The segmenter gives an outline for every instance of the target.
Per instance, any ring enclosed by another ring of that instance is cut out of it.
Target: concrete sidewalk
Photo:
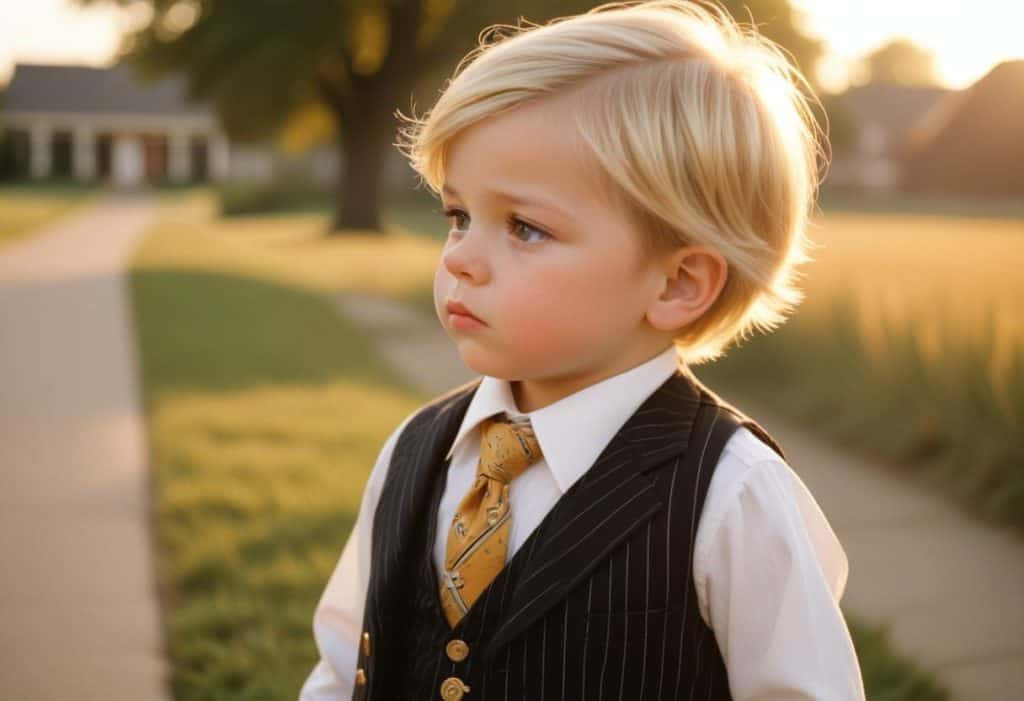
[[[160,619],[155,593],[149,529],[149,482],[145,428],[140,412],[134,327],[125,273],[131,253],[155,212],[154,202],[141,196],[112,196],[0,251],[0,580],[0,698],[44,701],[61,699],[154,701],[167,698]]]
[[[851,571],[841,607],[870,622],[890,626],[893,646],[942,681],[959,701],[1005,701],[1024,698],[1024,542],[1016,535],[972,521],[945,500],[900,481],[878,467],[839,453],[825,442],[741,398],[726,397],[777,437],[791,465],[817,500],[847,552]],[[380,353],[427,395],[434,396],[472,378],[437,320],[383,299],[348,294],[337,297],[338,310],[377,340]]]

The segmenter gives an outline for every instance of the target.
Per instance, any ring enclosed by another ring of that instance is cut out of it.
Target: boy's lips
[[[449,299],[446,303],[446,310],[449,314],[453,314],[468,317],[477,321],[478,322],[485,323],[474,314],[470,309],[460,302]]]
[[[470,316],[479,321],[483,320],[475,314],[464,304],[455,300],[450,300],[444,305],[444,309],[451,314],[461,314],[464,316]]]

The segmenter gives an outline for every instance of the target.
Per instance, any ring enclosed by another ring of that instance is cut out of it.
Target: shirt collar
[[[674,346],[669,346],[666,350],[647,361],[628,370],[589,386],[543,408],[524,414],[516,406],[509,381],[484,375],[465,413],[459,430],[446,457],[450,459],[483,420],[504,411],[512,417],[529,416],[543,454],[556,482],[563,493],[584,474],[619,429],[649,396],[675,372],[680,363]]]

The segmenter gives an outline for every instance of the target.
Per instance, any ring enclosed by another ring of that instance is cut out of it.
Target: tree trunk
[[[378,71],[369,77],[353,73],[351,62],[342,51],[343,62],[348,68],[351,91],[338,93],[327,81],[321,81],[321,92],[333,108],[341,130],[339,145],[345,165],[344,173],[338,180],[333,231],[348,229],[381,230],[379,209],[385,148],[394,140],[396,127],[393,111],[400,95],[404,95],[411,86],[415,68],[416,35],[420,24],[422,8],[422,0],[388,0],[388,15],[390,34],[387,52]]]
[[[336,205],[332,226],[332,234],[350,229],[381,231],[379,206],[382,189],[383,162],[388,133],[384,126],[391,124],[390,113],[374,114],[375,110],[368,106],[339,116],[341,136],[338,143],[340,162],[344,164],[337,182]]]

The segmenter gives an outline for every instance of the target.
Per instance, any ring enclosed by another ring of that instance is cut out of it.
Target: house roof
[[[212,113],[208,107],[188,101],[184,76],[175,76],[150,83],[138,77],[129,66],[121,64],[108,68],[99,68],[65,65],[18,64],[4,94],[3,111],[8,113],[21,112],[50,112],[84,114],[96,113],[111,114],[204,115]]]
[[[876,83],[866,85],[853,87],[842,94],[840,98],[843,104],[849,111],[855,122],[859,124],[873,123],[892,133],[902,132],[952,91],[943,88],[927,86],[916,86]]]
[[[948,97],[911,128],[903,150],[907,184],[912,188],[922,190],[992,193],[1024,195],[1024,59],[1002,62],[964,91]]]

